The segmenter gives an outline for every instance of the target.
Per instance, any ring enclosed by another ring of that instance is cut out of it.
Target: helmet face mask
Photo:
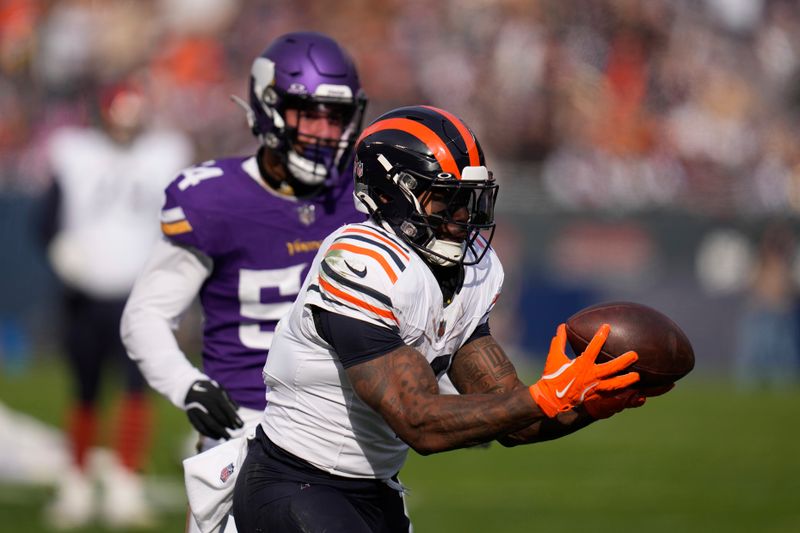
[[[477,264],[483,257],[494,234],[494,209],[498,188],[493,176],[483,164],[483,155],[471,131],[456,117],[436,108],[417,106],[392,111],[373,122],[363,133],[357,144],[355,173],[356,187],[355,195],[363,210],[390,227],[429,261],[438,265]],[[485,242],[478,244],[478,238],[483,233]],[[453,134],[454,122],[458,127],[458,134]]]
[[[482,233],[486,231],[485,240],[491,241],[494,230],[494,207],[498,188],[491,175],[483,182],[474,183],[461,181],[449,176],[443,180],[441,174],[433,178],[427,178],[429,185],[409,203],[414,209],[399,226],[400,231],[416,245],[429,261],[439,265],[474,264],[481,260],[487,247],[479,251],[474,243]],[[467,259],[467,250],[471,251],[472,259]],[[404,173],[413,176],[410,171]]]
[[[343,160],[343,156],[351,154],[354,141],[352,132],[346,132],[347,125],[352,123],[358,109],[354,104],[325,103],[312,99],[286,98],[284,138],[286,149],[286,166],[294,177],[308,185],[320,185],[324,182],[338,162]]]
[[[353,62],[342,48],[329,37],[314,32],[297,32],[287,34],[275,40],[254,62],[251,70],[248,120],[252,130],[264,146],[279,156],[289,175],[286,179],[304,186],[332,185],[350,161],[355,138],[360,130],[363,113],[367,103]],[[331,126],[323,129],[329,132],[336,132],[336,136],[314,134],[320,121],[326,121]]]

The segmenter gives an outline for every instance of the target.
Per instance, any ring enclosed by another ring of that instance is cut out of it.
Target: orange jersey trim
[[[397,281],[397,276],[383,256],[377,252],[369,249],[341,242],[332,245],[328,250],[343,250],[362,255],[368,256],[376,260],[383,268],[393,284]]]
[[[444,116],[454,125],[461,135],[468,152],[470,161],[470,166],[480,166],[480,158],[477,145],[473,135],[464,123],[457,117],[451,113],[442,109],[431,106],[423,106],[422,107],[432,110],[439,113]]]
[[[387,130],[397,130],[406,132],[415,137],[424,143],[432,153],[441,166],[443,172],[451,173],[461,180],[460,171],[452,154],[441,138],[430,129],[422,124],[413,120],[402,118],[390,118],[376,123],[365,129],[359,138],[358,142],[370,135],[377,132]]]
[[[318,280],[321,286],[328,292],[339,298],[359,307],[365,309],[382,317],[390,319],[397,323],[398,321],[394,314],[391,311],[375,307],[368,303],[338,289],[326,281],[320,276]]]
[[[193,231],[192,227],[188,220],[181,220],[181,221],[170,223],[161,223],[161,228],[163,233],[168,236],[176,235],[185,233]]]
[[[371,236],[383,242],[391,247],[399,253],[406,261],[411,260],[408,256],[397,244],[375,232],[364,229],[358,228],[349,228],[342,233],[359,233]]]

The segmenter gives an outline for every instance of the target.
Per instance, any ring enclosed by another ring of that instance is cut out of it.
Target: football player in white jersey
[[[194,149],[185,134],[149,125],[147,103],[140,85],[130,79],[101,87],[97,96],[98,127],[70,127],[56,131],[49,141],[47,157],[55,181],[46,199],[43,233],[52,267],[63,286],[63,349],[74,386],[74,401],[69,405],[65,431],[73,464],[62,474],[53,504],[48,509],[48,518],[59,528],[79,527],[91,520],[98,509],[88,452],[97,443],[102,377],[107,366],[116,365],[123,375],[124,390],[119,411],[115,415],[114,462],[101,470],[104,490],[101,511],[104,519],[115,526],[144,525],[152,522],[141,479],[137,472],[144,462],[149,441],[150,411],[146,395],[146,383],[136,365],[127,358],[119,336],[119,323],[125,300],[159,233],[152,222],[158,215],[164,188],[173,174],[190,163]]]
[[[636,373],[617,374],[638,358],[632,351],[602,365],[593,363],[609,332],[607,325],[600,329],[584,353],[571,361],[565,354],[565,329],[559,326],[541,379],[529,388],[520,381],[511,362],[490,334],[489,317],[502,288],[503,269],[490,244],[494,228],[493,212],[498,188],[474,134],[460,119],[446,111],[425,105],[390,110],[365,129],[356,144],[355,196],[370,220],[338,229],[324,241],[289,315],[280,322],[263,372],[268,389],[265,413],[237,478],[233,501],[233,513],[241,531],[290,531],[393,532],[410,530],[398,477],[409,447],[424,455],[496,440],[508,446],[558,438],[627,407],[640,406],[645,397],[627,387],[639,379]],[[462,395],[441,395],[438,381],[447,374]]]

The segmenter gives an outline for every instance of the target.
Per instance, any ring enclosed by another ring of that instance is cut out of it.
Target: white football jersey
[[[441,378],[449,368],[452,356],[487,318],[500,292],[503,279],[502,266],[491,248],[479,264],[465,267],[464,285],[446,308],[437,281],[424,261],[400,239],[372,221],[344,226],[324,241],[290,313],[279,323],[263,375],[268,389],[263,427],[267,435],[275,444],[326,472],[347,477],[387,479],[398,472],[404,463],[408,447],[379,415],[357,397],[337,356],[317,333],[310,305],[396,331],[405,343],[421,352],[431,364],[437,377]]]
[[[50,246],[49,255],[55,271],[65,283],[97,297],[110,298],[126,297],[159,234],[159,213],[163,198],[163,190],[175,174],[190,163],[193,149],[187,138],[181,134],[169,131],[151,131],[143,133],[127,145],[117,144],[99,130],[87,128],[69,128],[60,131],[50,140],[48,155],[50,165],[61,191],[59,231]]]

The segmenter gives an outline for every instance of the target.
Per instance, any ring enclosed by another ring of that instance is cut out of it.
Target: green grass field
[[[689,378],[666,396],[653,399],[643,408],[627,412],[558,441],[507,450],[496,444],[487,449],[471,449],[425,457],[412,454],[401,478],[410,489],[408,503],[417,533],[437,532],[626,531],[669,532],[800,532],[800,387],[782,391],[738,392],[728,385]],[[158,397],[158,433],[148,471],[154,498],[163,511],[157,531],[182,532],[184,520],[181,470],[178,460],[189,427],[182,414]],[[47,359],[21,378],[0,377],[0,401],[57,426],[67,397],[63,368],[55,361]],[[12,532],[46,532],[40,512],[51,492],[45,488],[29,488],[0,483],[0,530]],[[105,531],[99,527],[82,530],[88,532]]]

